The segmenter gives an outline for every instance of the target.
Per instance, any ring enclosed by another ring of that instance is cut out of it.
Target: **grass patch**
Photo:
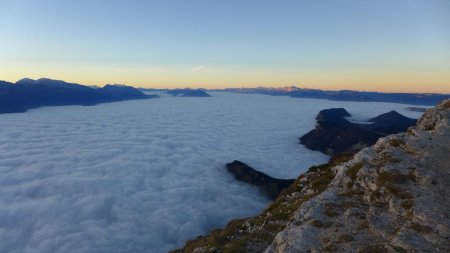
[[[373,207],[374,206],[378,208],[384,209],[388,209],[389,208],[389,204],[387,202],[381,201],[377,201],[373,203]]]
[[[450,108],[450,100],[448,101],[447,101],[443,104],[443,108],[446,109]]]
[[[394,147],[398,147],[406,145],[405,144],[405,142],[403,140],[399,139],[390,139],[388,142],[390,146]]]
[[[351,216],[358,218],[360,220],[365,220],[367,218],[366,214],[365,214],[361,212],[354,212],[356,213],[351,213]]]
[[[377,244],[375,245],[371,245],[365,246],[361,251],[360,249],[359,253],[385,253],[389,251],[383,246],[385,245]]]
[[[408,253],[406,252],[408,251],[403,248],[399,246],[392,246],[392,247],[396,252],[401,253]]]
[[[311,187],[316,191],[318,191],[320,192],[326,189],[328,185],[334,177],[334,173],[330,170],[332,169],[328,169],[328,171],[320,172],[318,176],[313,179],[311,183]]]
[[[327,228],[331,227],[332,223],[327,222],[323,222],[319,220],[314,220],[310,223],[314,226],[318,228]]]
[[[409,181],[411,177],[410,175],[406,175],[399,173],[383,171],[379,173],[377,181],[377,184],[381,185],[385,185],[387,183],[404,184]]]
[[[338,242],[341,243],[346,243],[350,242],[354,240],[353,236],[349,234],[347,234],[339,236],[339,238]]]
[[[351,167],[346,171],[346,175],[352,179],[352,180],[356,180],[357,174],[359,170],[363,167],[363,163],[360,162],[356,164]]]
[[[414,168],[409,168],[410,171],[409,171],[407,175],[409,180],[413,182],[417,182],[417,176],[415,174],[416,169]]]
[[[329,163],[335,165],[341,164],[348,161],[353,158],[354,154],[348,153],[342,153],[344,154],[337,155],[330,158]]]
[[[388,192],[397,197],[401,199],[411,199],[415,197],[410,193],[403,190],[398,185],[404,184],[414,178],[410,174],[407,175],[395,172],[390,172],[384,171],[379,173],[377,180],[377,185],[380,187],[385,187]]]
[[[338,215],[338,213],[332,209],[330,208],[326,208],[324,212],[324,214],[330,217],[334,217]]]
[[[373,202],[374,202],[382,198],[383,195],[378,191],[373,191],[372,193],[371,191],[370,197],[370,201]]]
[[[324,223],[322,221],[318,220],[313,220],[311,224],[316,227],[320,228],[324,226]]]
[[[428,234],[432,232],[432,228],[428,227],[429,226],[422,225],[418,223],[414,223],[414,221],[411,225],[411,228],[422,234]]]
[[[334,204],[330,203],[326,203],[325,205],[324,214],[329,217],[334,217],[338,215],[338,211],[337,213],[335,210],[338,206]]]
[[[417,137],[417,135],[415,134],[413,129],[415,128],[409,127],[406,132],[408,136],[409,135]]]
[[[336,245],[332,244],[329,245],[324,248],[323,247],[324,252],[336,252],[338,251],[338,247]]]
[[[362,220],[359,224],[359,227],[357,227],[361,230],[370,228],[369,227],[369,223],[367,219]]]
[[[380,158],[379,160],[379,164],[382,165],[397,163],[399,163],[402,161],[399,159],[394,157],[387,153],[382,153]]]
[[[389,192],[395,196],[401,199],[413,199],[414,197],[410,192],[404,191],[398,187],[397,187],[393,185],[390,185],[385,188],[389,191],[387,192]]]
[[[205,249],[214,248],[219,252],[235,252],[262,251],[269,246],[278,232],[284,229],[297,209],[305,202],[325,190],[335,175],[331,169],[335,164],[331,163],[311,167],[306,173],[301,176],[290,186],[281,193],[276,200],[269,205],[260,215],[250,218],[233,220],[223,229],[212,230],[207,236],[201,236],[187,242],[183,249],[176,250],[172,252],[180,252],[189,253],[198,248],[203,248]],[[314,223],[322,227],[330,227],[333,223]],[[309,194],[305,193],[307,189],[313,189],[315,193]],[[249,229],[244,225],[247,221],[253,229]],[[346,159],[342,157],[339,163]],[[305,177],[308,181],[303,181]]]
[[[246,244],[244,241],[240,240],[236,241],[235,241],[231,244],[224,248],[223,253],[245,253],[247,252],[246,248]]]
[[[362,190],[358,189],[352,190],[354,189],[351,189],[339,194],[340,196],[351,197],[360,197],[364,195],[366,193]],[[350,181],[350,187],[348,187],[349,185],[349,183],[348,185],[347,183],[347,189],[349,189],[353,184]]]
[[[414,205],[414,200],[410,199],[406,200],[405,200],[401,202],[401,207],[408,210],[412,208]]]

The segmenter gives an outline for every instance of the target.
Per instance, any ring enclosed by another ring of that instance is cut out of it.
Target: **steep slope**
[[[448,100],[427,111],[419,120],[417,127],[409,129],[406,133],[397,134],[382,138],[372,147],[364,149],[358,153],[348,162],[332,168],[336,176],[325,191],[303,204],[295,213],[286,229],[279,233],[266,252],[410,252],[450,252],[449,236],[450,216],[450,157],[450,100]]]
[[[207,236],[200,236],[187,242],[184,248],[173,251],[174,252],[193,252],[197,253],[216,252],[230,253],[241,252],[252,252],[257,253],[262,252],[269,246],[276,235],[288,225],[293,214],[304,202],[316,196],[326,189],[334,175],[330,169],[333,166],[342,162],[338,158],[327,164],[311,167],[307,172],[303,174],[292,184],[280,194],[276,200],[272,203],[258,216],[233,220],[223,229],[212,230]]]
[[[231,221],[224,229],[213,230],[206,236],[200,236],[186,243],[185,247],[174,252],[296,252],[449,252],[450,202],[448,204],[450,180],[450,99],[425,113],[420,119],[417,126],[409,129],[406,133],[400,133],[382,138],[373,146],[362,150],[354,156],[336,156],[329,163],[311,168],[303,174],[258,216]]]

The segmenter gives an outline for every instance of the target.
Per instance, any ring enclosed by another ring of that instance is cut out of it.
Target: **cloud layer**
[[[256,189],[236,181],[223,168],[225,163],[238,159],[274,177],[294,178],[311,165],[327,161],[327,157],[317,152],[310,151],[298,144],[297,138],[314,127],[314,115],[322,108],[345,107],[359,121],[393,109],[414,117],[420,114],[401,110],[407,106],[383,103],[361,103],[222,93],[212,93],[212,98],[183,98],[163,97],[159,99],[104,104],[91,107],[74,106],[41,108],[21,114],[0,114],[0,219],[0,252],[163,252],[181,246],[186,240],[207,232],[211,229],[223,226],[232,218],[248,216],[260,212],[268,202]]]

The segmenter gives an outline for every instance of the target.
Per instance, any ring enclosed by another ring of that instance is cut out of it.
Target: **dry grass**
[[[378,244],[374,244],[376,245],[369,245],[364,247],[359,253],[384,253],[388,252],[384,245]]]
[[[346,175],[350,177],[352,180],[356,180],[357,174],[362,167],[363,167],[363,163],[360,162],[356,164],[350,168],[346,171]]]
[[[403,140],[399,139],[390,139],[388,142],[390,146],[396,147],[400,147],[405,145],[405,142]]]
[[[411,227],[413,229],[422,234],[428,234],[432,232],[432,228],[424,225],[422,225],[418,223],[412,222]]]
[[[259,215],[252,218],[232,220],[224,229],[218,229],[211,232],[206,236],[197,238],[193,240],[188,241],[183,249],[180,249],[172,252],[192,252],[197,248],[215,248],[219,251],[224,252],[262,252],[272,242],[275,236],[279,231],[283,230],[291,219],[294,212],[306,201],[320,193],[327,188],[328,185],[334,177],[334,173],[331,169],[335,164],[329,163],[323,165],[311,167],[307,172],[296,180],[291,186],[284,190],[276,200],[266,209]],[[304,187],[308,187],[309,184],[314,191],[313,195],[301,193]],[[322,227],[329,227],[333,223],[325,223],[315,222],[316,225]],[[300,178],[308,177],[308,182],[301,183]],[[248,230],[244,223],[249,223],[253,230]]]

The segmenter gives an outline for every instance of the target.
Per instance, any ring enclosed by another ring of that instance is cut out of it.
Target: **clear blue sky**
[[[450,92],[450,0],[299,0],[295,1],[233,0],[222,1],[216,0],[107,1],[93,0],[62,1],[54,0],[0,0],[0,79],[15,81],[25,76],[34,78],[47,77],[89,84],[101,84],[115,82],[151,87],[181,87],[186,86],[225,87],[254,86],[258,85],[275,86],[295,85],[316,88],[403,91],[431,91]]]

